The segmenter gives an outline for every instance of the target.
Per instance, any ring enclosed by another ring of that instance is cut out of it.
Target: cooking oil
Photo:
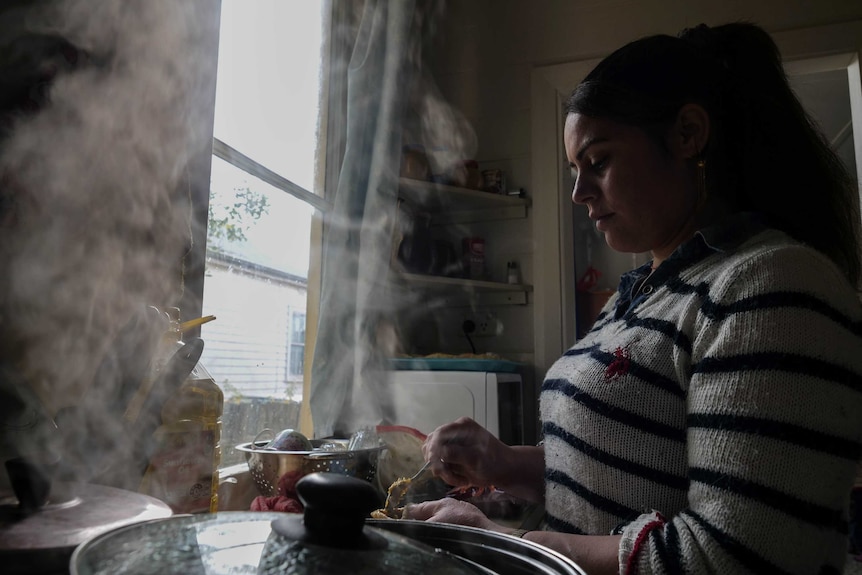
[[[167,503],[175,513],[215,513],[218,508],[218,470],[221,458],[220,436],[224,399],[223,392],[203,365],[199,362],[181,386],[165,403],[161,411],[162,423],[153,436],[156,447],[142,482],[140,491],[153,496]]]
[[[180,328],[180,310],[176,308],[169,308],[164,312],[159,311],[154,306],[153,308],[165,322],[165,330],[161,336],[149,365],[148,369],[139,386],[129,402],[124,414],[124,418],[130,425],[134,425],[138,420],[157,379],[162,372],[170,358],[184,345],[182,341],[182,332]]]

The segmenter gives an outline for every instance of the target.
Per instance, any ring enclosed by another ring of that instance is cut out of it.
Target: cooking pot
[[[381,507],[380,493],[366,481],[336,473],[318,472],[306,476],[297,483],[297,493],[305,508],[304,515],[273,512],[223,512],[211,515],[179,516],[124,527],[96,537],[78,547],[73,554],[70,567],[73,575],[146,574],[182,573],[191,575],[250,574],[385,574],[540,574],[584,575],[583,571],[562,555],[532,542],[475,528],[401,520],[366,520],[371,510]]]
[[[106,486],[106,479],[134,476],[128,469],[146,462],[146,441],[151,434],[129,430],[125,432],[123,417],[130,381],[136,385],[141,380],[157,341],[164,329],[158,310],[149,308],[136,313],[111,344],[96,371],[93,381],[77,405],[63,407],[52,416],[21,372],[0,362],[0,527],[0,572],[5,574],[52,575],[68,573],[69,561],[75,547],[93,537],[131,523],[169,517],[172,509],[161,500],[133,491],[141,477],[128,490],[118,481]],[[165,387],[181,384],[194,366],[185,353],[158,379]]]
[[[0,496],[0,561],[4,574],[54,575],[67,573],[71,555],[77,546],[93,537],[131,523],[169,517],[173,512],[165,503],[146,495],[111,487],[82,483],[54,482],[44,497],[44,502],[38,506],[26,506],[14,496]]]

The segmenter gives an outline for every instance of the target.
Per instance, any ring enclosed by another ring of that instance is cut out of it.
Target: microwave
[[[409,426],[427,434],[441,425],[451,422],[463,416],[470,417],[508,445],[520,445],[525,443],[524,386],[521,375],[517,373],[502,373],[475,371],[395,370],[389,372],[391,393],[397,424]]]

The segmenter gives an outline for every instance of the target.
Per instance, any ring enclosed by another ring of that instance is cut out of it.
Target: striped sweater
[[[551,367],[543,384],[540,403],[544,437],[547,529],[586,534],[622,533],[619,555],[620,573],[795,573],[841,573],[847,553],[847,507],[862,442],[862,309],[854,291],[830,260],[777,231],[750,226],[742,233],[699,234],[684,244],[647,279],[648,265],[626,274],[590,332]]]

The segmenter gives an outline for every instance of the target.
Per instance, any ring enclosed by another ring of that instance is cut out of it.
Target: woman
[[[430,435],[423,449],[438,476],[452,485],[492,485],[546,506],[544,529],[522,535],[568,555],[590,573],[840,573],[846,557],[848,500],[862,443],[862,313],[856,291],[860,271],[854,184],[789,89],[775,44],[763,30],[747,23],[687,29],[679,37],[655,36],[632,42],[601,62],[567,100],[564,138],[567,155],[576,180],[572,193],[615,251],[652,253],[651,262],[626,274],[589,333],[552,366],[543,383],[540,405],[544,439],[541,447],[506,447],[469,419],[443,426]],[[408,507],[409,518],[465,524],[508,533],[467,503],[443,500]]]

